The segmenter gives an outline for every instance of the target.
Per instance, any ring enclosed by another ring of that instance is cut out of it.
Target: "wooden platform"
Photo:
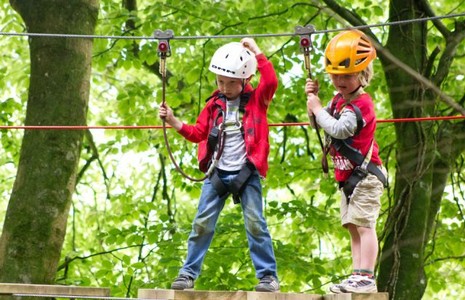
[[[139,289],[138,294],[138,298],[149,299],[183,300],[319,300],[323,298],[319,295],[292,293],[272,293],[260,292],[238,291],[229,292],[223,291],[200,291],[186,290],[182,291],[170,290],[142,289]]]
[[[156,300],[389,300],[388,293],[358,294],[329,294],[325,295],[298,293],[272,293],[248,291],[208,291],[188,290],[182,291],[163,289],[138,289],[138,300],[147,300],[151,299]],[[72,286],[56,285],[27,284],[5,283],[0,283],[0,299],[2,295],[18,296],[43,297],[61,298],[78,299],[82,298],[91,299],[126,299],[130,300],[131,298],[116,298],[110,297],[110,288],[103,288]]]
[[[83,287],[77,286],[51,285],[31,284],[4,283],[0,283],[0,295],[53,295],[57,297],[62,296],[68,298],[91,297],[110,297],[110,289],[108,288]]]
[[[325,295],[297,293],[271,293],[261,292],[239,291],[232,292],[220,291],[208,291],[186,290],[183,291],[155,289],[138,289],[138,299],[152,299],[175,300],[389,300],[388,293],[358,294],[331,294]]]

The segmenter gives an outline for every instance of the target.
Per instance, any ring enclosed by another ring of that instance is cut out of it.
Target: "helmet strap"
[[[350,92],[351,95],[356,94],[354,93],[358,93],[357,92],[361,87],[362,89],[362,85],[359,85],[354,91]]]
[[[362,85],[358,86],[360,87],[357,87],[354,91],[349,94],[350,95],[348,99],[344,99],[349,102],[358,97],[359,95],[364,93],[364,90]]]
[[[242,88],[241,95],[244,91],[246,86],[250,81],[253,75],[251,75],[251,76],[247,78],[243,78],[242,81]]]
[[[247,79],[242,79],[242,89],[241,94],[244,92],[246,84],[247,84]]]

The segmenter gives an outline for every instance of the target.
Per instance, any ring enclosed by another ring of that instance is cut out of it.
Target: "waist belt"
[[[332,142],[335,147],[337,151],[350,160],[352,160],[358,166],[362,165],[364,161],[365,157],[360,153],[342,140],[336,139],[332,139]],[[377,165],[376,165],[370,161],[367,165],[366,168],[368,172],[374,175],[382,182],[384,187],[388,186],[387,185],[387,180],[385,176]]]
[[[210,180],[217,193],[219,197],[222,197],[231,193],[233,197],[233,202],[236,204],[240,203],[240,199],[244,188],[247,181],[255,170],[254,164],[247,162],[240,171],[236,171],[232,172],[218,170],[216,167],[210,176]],[[237,173],[236,177],[232,181],[231,183],[227,185],[223,182],[219,175],[223,172],[229,174],[233,174]]]

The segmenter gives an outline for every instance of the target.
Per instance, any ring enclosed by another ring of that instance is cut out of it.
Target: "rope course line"
[[[154,36],[118,36],[96,35],[63,34],[43,33],[28,33],[6,32],[0,32],[0,36],[39,37],[85,38],[106,39],[151,40],[160,40],[160,42],[168,42],[175,39],[181,40],[192,39],[229,38],[258,37],[298,36],[303,36],[298,30],[291,33],[234,35],[175,36],[170,29],[171,34],[167,36],[162,32],[155,31]],[[97,126],[62,126],[58,125],[54,126],[48,125],[41,126],[35,125],[0,125],[0,129],[52,130],[78,130],[101,129],[123,129],[127,130],[140,129],[163,129],[163,126],[153,125],[139,126],[141,125],[119,125]],[[461,13],[451,14],[437,16],[397,21],[367,25],[348,27],[337,29],[315,30],[310,34],[321,34],[325,33],[343,31],[351,28],[358,29],[399,25],[417,22],[424,22],[428,21],[460,17],[465,16],[465,12]],[[433,117],[393,119],[377,120],[378,123],[387,123],[432,121],[445,120],[455,120],[465,118],[465,116],[453,116],[451,117]],[[307,126],[310,122],[296,122],[292,123],[270,123],[269,127],[290,126]],[[166,126],[168,129],[170,126]]]
[[[0,130],[13,130],[17,129],[34,130],[84,130],[99,129],[130,130],[153,129],[163,129],[163,126],[159,125],[104,125],[100,126],[96,125],[63,125],[65,126],[54,125],[50,126],[46,125],[41,126],[35,125],[0,125]],[[459,115],[461,116],[451,116],[429,117],[408,118],[386,119],[379,119],[375,121],[378,123],[392,123],[415,122],[438,121],[443,121],[460,120],[465,119],[465,116]],[[268,123],[269,127],[281,127],[304,126],[308,126],[310,122],[285,122],[283,123]],[[166,128],[171,128],[171,126],[166,126]]]
[[[296,26],[295,32],[300,34],[300,42],[301,50],[304,55],[304,64],[307,71],[307,78],[311,80],[313,79],[311,68],[311,59],[310,50],[313,49],[311,37],[311,34],[315,31],[314,26],[310,25],[304,26],[306,27]],[[321,164],[324,176],[326,178],[328,177],[329,167],[326,154],[327,154],[327,150],[322,139],[316,119],[316,117],[313,113],[309,116],[310,124],[313,124],[320,146],[323,156],[322,154]]]
[[[170,47],[169,40],[173,35],[173,31],[171,30],[162,31],[157,29],[154,33],[154,36],[159,38],[158,51],[158,56],[160,57],[160,61],[159,70],[162,77],[162,102],[161,107],[166,107],[166,87],[167,83],[166,70],[166,58],[171,56],[171,52]],[[162,122],[163,134],[166,147],[170,158],[177,171],[184,177],[194,182],[199,182],[204,180],[209,177],[211,171],[215,166],[214,162],[211,165],[208,172],[200,178],[196,178],[192,177],[185,172],[179,165],[174,157],[169,141],[167,134],[167,127],[165,118],[162,118]],[[218,149],[218,154],[220,151]],[[222,133],[222,129],[220,132]]]
[[[100,39],[116,39],[139,40],[154,40],[159,39],[155,36],[119,36],[97,35],[64,34],[44,33],[30,33],[8,32],[0,32],[0,36],[25,37],[43,37],[66,38],[77,38]],[[364,25],[335,29],[315,30],[313,34],[322,34],[341,31],[349,29],[360,29],[378,27],[401,25],[411,23],[422,22],[445,19],[454,18],[465,16],[465,12],[462,13],[450,14],[445,15],[421,18],[380,23],[368,25]],[[203,39],[219,39],[223,38],[226,39],[250,37],[256,38],[265,37],[274,37],[297,36],[300,34],[293,32],[291,33],[280,33],[258,34],[221,35],[209,35],[187,36],[174,36],[169,39],[176,40]]]

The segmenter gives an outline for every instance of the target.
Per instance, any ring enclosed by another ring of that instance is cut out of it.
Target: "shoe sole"
[[[194,290],[194,288],[186,288],[182,289],[180,288],[175,288],[171,287],[171,290],[183,291],[184,290],[189,291],[190,290]]]
[[[352,290],[348,290],[345,288],[341,288],[341,292],[344,293],[362,293],[366,294],[371,293],[378,293],[378,291],[376,290],[355,290],[357,289]]]
[[[275,292],[277,293],[281,291],[277,290],[270,290],[260,289],[256,289],[254,290],[258,292],[262,292],[275,293]]]
[[[192,290],[194,289],[193,285],[192,287],[187,287],[185,288],[180,286],[172,285],[171,288],[173,290]]]

